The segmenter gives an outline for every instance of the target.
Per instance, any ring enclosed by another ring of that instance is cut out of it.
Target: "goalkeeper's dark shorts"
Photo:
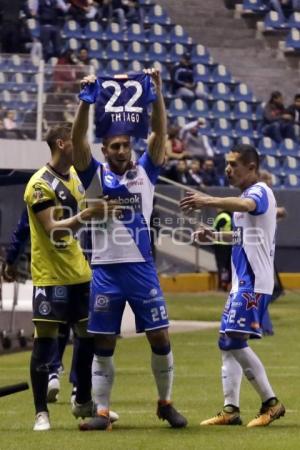
[[[57,286],[34,286],[33,293],[33,322],[47,322],[68,323],[73,324],[82,321],[88,320],[90,283],[86,282],[84,283],[71,285]]]

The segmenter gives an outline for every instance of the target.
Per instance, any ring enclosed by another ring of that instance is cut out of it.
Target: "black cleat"
[[[82,431],[95,431],[99,430],[106,431],[111,431],[112,429],[112,425],[108,413],[104,413],[102,414],[98,414],[87,422],[84,422],[79,425],[79,429]]]
[[[182,428],[187,426],[187,419],[178,412],[172,405],[172,403],[163,403],[159,401],[158,403],[157,410],[157,415],[159,419],[163,420],[167,420],[171,426],[171,427],[176,428]]]

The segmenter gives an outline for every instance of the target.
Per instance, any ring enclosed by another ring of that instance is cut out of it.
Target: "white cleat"
[[[115,412],[111,410],[110,409],[109,414],[110,422],[113,423],[119,420],[119,415]]]
[[[49,416],[48,412],[41,412],[36,415],[33,431],[45,431],[50,430],[51,426],[50,428]]]
[[[49,377],[48,387],[47,396],[47,402],[49,403],[53,403],[57,401],[59,392],[60,390],[60,383],[59,379],[57,375],[53,375],[55,376]]]

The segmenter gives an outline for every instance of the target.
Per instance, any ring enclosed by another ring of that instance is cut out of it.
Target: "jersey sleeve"
[[[83,171],[81,171],[77,170],[77,174],[79,178],[82,183],[85,190],[89,187],[100,163],[94,158],[92,157],[91,161],[87,169]]]
[[[144,154],[139,158],[138,163],[140,165],[144,168],[146,172],[148,177],[153,185],[156,184],[157,179],[160,173],[161,167],[162,166],[157,166],[152,162],[151,158],[148,153],[149,152],[144,152]]]
[[[245,196],[245,198],[249,198],[255,201],[256,207],[254,211],[249,212],[249,214],[254,215],[259,215],[263,214],[267,211],[269,204],[267,192],[262,186],[252,186],[247,192]]]
[[[148,104],[156,100],[157,97],[155,87],[152,81],[150,76],[145,74],[144,76],[143,87],[143,91],[145,103]]]
[[[27,207],[23,211],[16,228],[13,232],[11,236],[9,245],[6,254],[6,262],[11,265],[15,263],[19,256],[22,252],[25,246],[29,239],[30,235],[29,221]]]
[[[94,104],[96,101],[100,90],[100,86],[98,78],[95,83],[87,84],[83,87],[78,96],[80,100],[81,100],[89,104]]]
[[[33,184],[28,185],[25,192],[24,199],[28,207],[32,209],[35,214],[50,207],[55,205],[55,193],[47,183],[43,180],[36,179],[31,183]]]

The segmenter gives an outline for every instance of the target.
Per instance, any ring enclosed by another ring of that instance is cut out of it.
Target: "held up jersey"
[[[238,237],[237,244],[232,246],[232,288],[231,293],[235,293],[243,290],[252,291],[256,293],[272,294],[274,283],[274,269],[273,265],[274,261],[276,220],[276,201],[272,191],[264,182],[258,182],[244,191],[241,196],[243,198],[250,198],[254,200],[256,204],[256,209],[250,213],[244,212],[235,212],[233,215],[233,229]]]
[[[138,138],[146,138],[148,134],[148,105],[156,99],[155,89],[150,76],[142,73],[131,73],[113,77],[98,77],[96,83],[85,86],[79,95],[80,99],[88,103],[96,103],[96,120],[96,137],[102,138],[119,135],[129,135]]]
[[[52,206],[56,206],[54,214],[56,220],[69,217],[77,213],[80,205],[84,199],[84,189],[78,177],[74,168],[71,168],[69,176],[65,177],[61,176],[52,170],[48,165],[39,170],[32,176],[27,185],[25,190],[24,199],[27,205],[29,219],[31,243],[31,269],[33,284],[37,286],[69,285],[83,283],[89,281],[91,277],[91,272],[87,261],[84,256],[77,239],[71,234],[55,242],[50,238],[37,218],[36,213]]]
[[[128,170],[122,175],[118,175],[109,170],[108,164],[103,164],[93,159],[85,171],[77,172],[85,188],[88,201],[103,195],[118,199],[123,207],[122,215],[119,219],[111,218],[101,221],[93,220],[91,225],[92,241],[92,253],[91,262],[92,266],[103,264],[152,261],[152,257],[150,241],[150,218],[153,207],[154,188],[160,169],[152,163],[149,155],[146,151],[139,160]]]

